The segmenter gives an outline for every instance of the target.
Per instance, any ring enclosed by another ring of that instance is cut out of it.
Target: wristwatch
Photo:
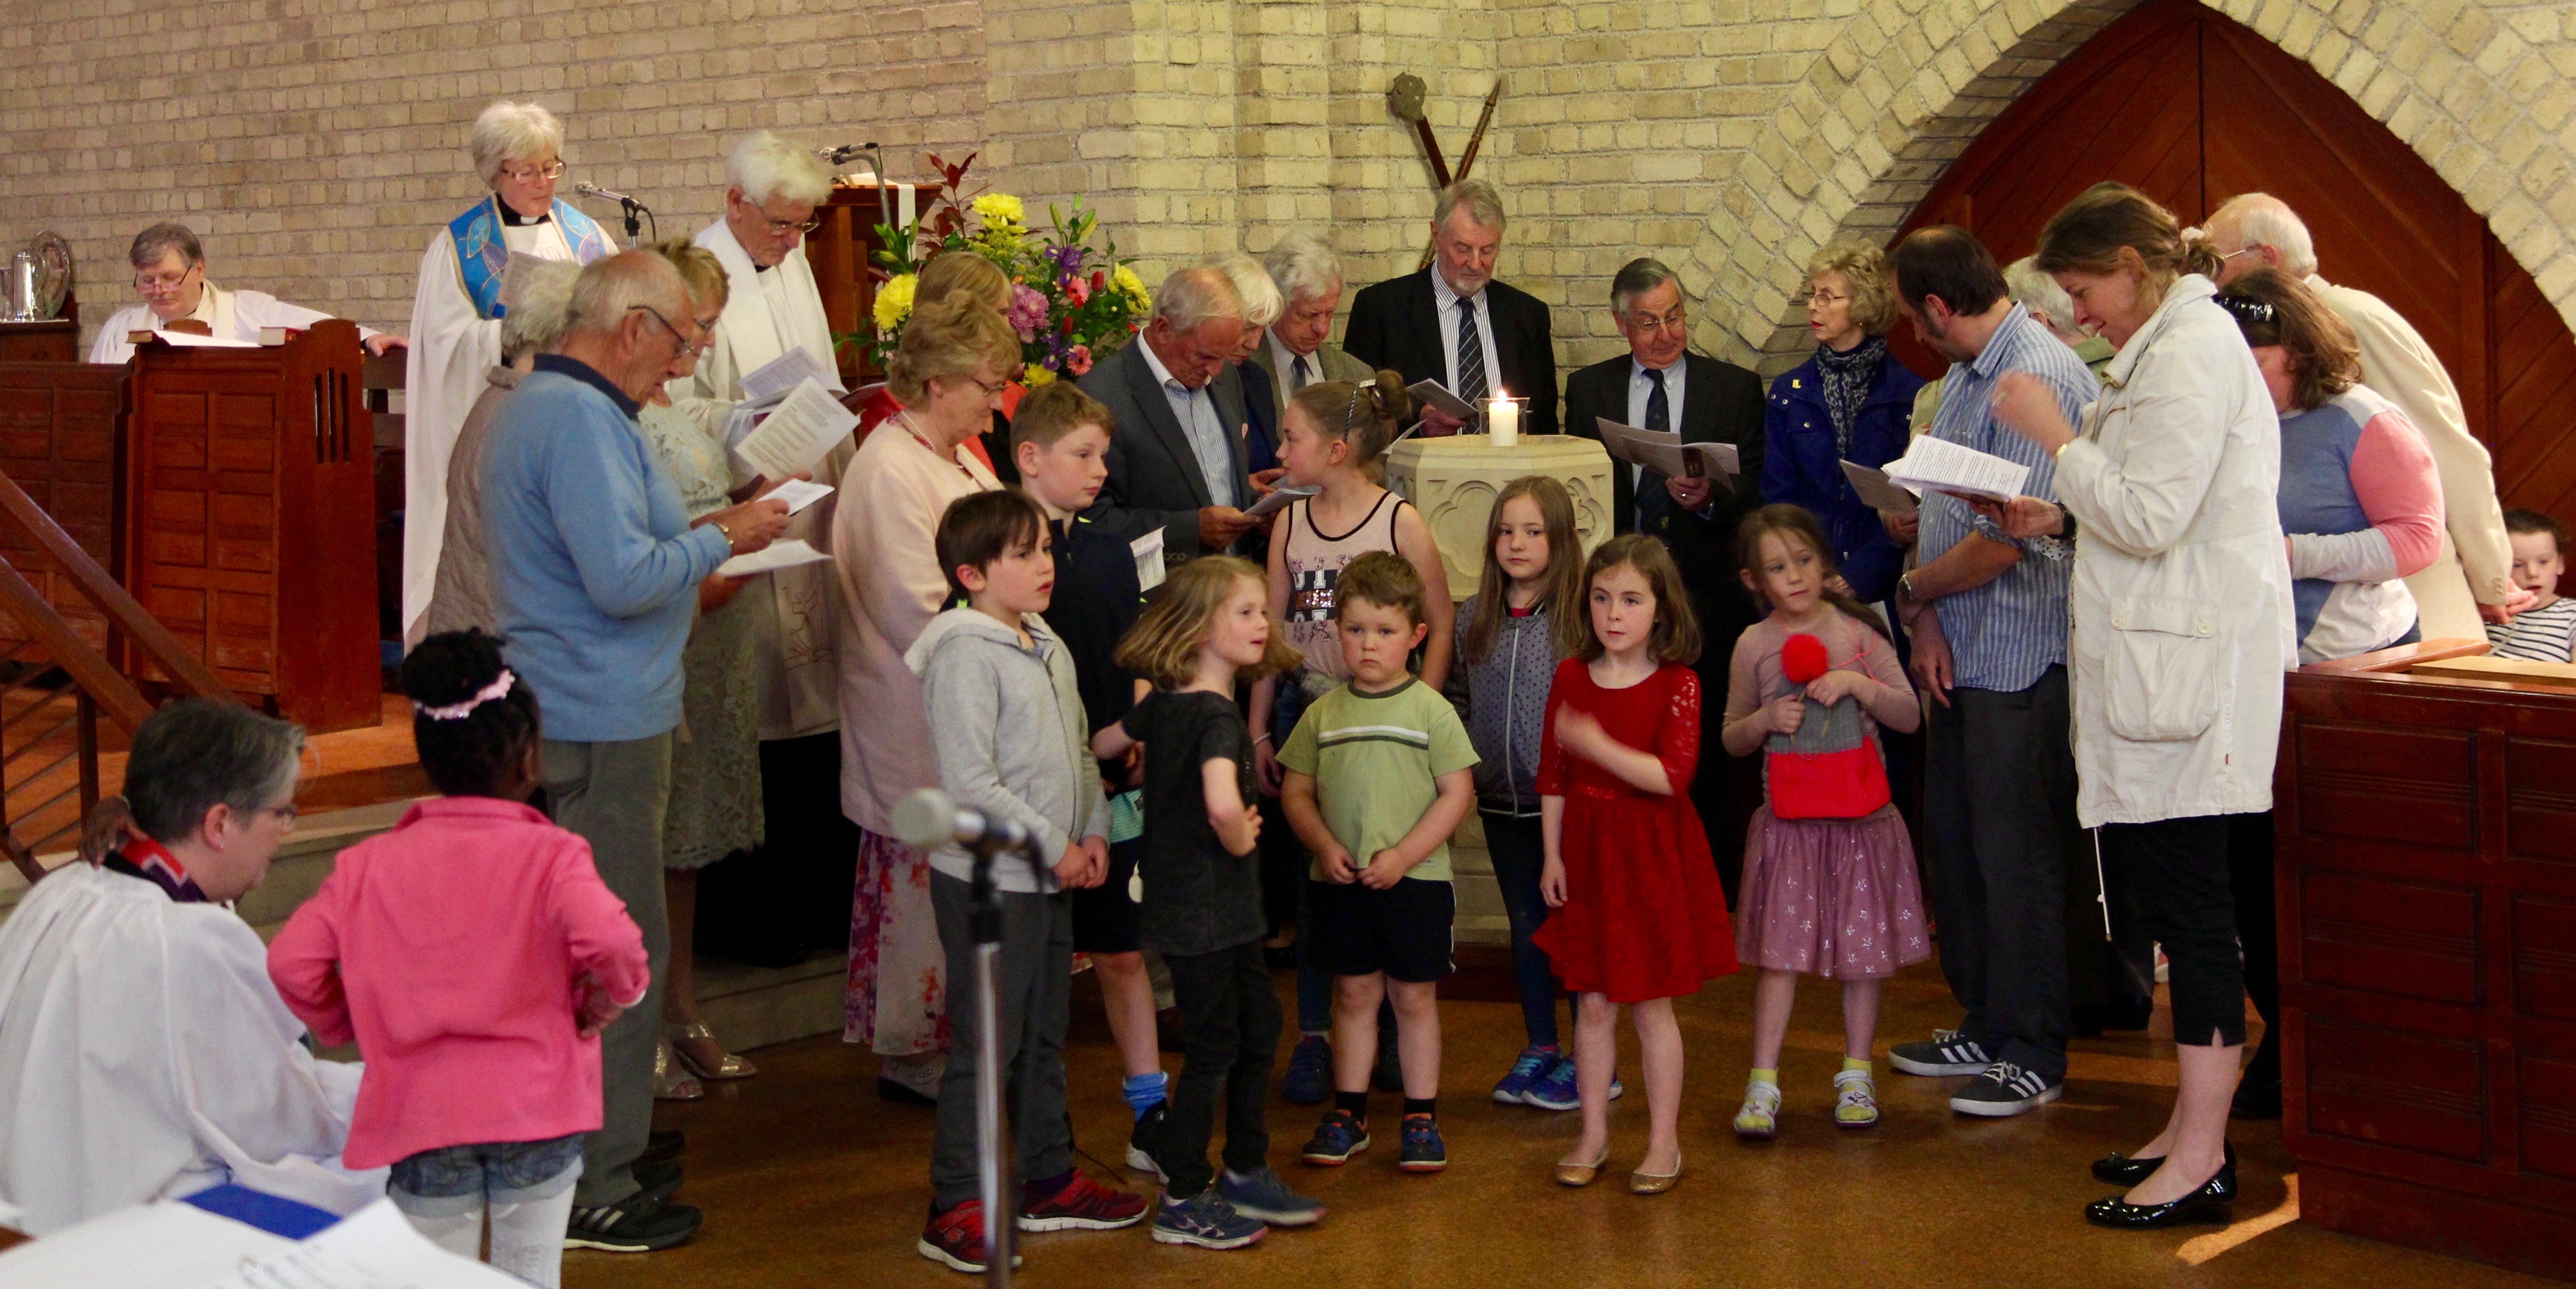
[[[1911,585],[1911,570],[1900,574],[1897,585],[1900,596],[1904,599],[1910,601],[1921,602],[1915,593]]]

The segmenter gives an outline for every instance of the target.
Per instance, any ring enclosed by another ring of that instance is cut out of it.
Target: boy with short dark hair
[[[1413,564],[1392,552],[1371,552],[1354,559],[1339,575],[1335,616],[1350,680],[1309,706],[1278,758],[1286,772],[1282,800],[1290,824],[1316,857],[1309,886],[1314,961],[1335,976],[1334,1102],[1303,1152],[1307,1163],[1338,1166],[1369,1145],[1367,1100],[1381,999],[1391,999],[1396,1017],[1405,1099],[1399,1166],[1410,1173],[1439,1171],[1447,1161],[1435,1114],[1441,1049],[1436,984],[1451,971],[1453,899],[1448,839],[1475,804],[1472,769],[1479,759],[1453,705],[1411,674],[1411,655],[1428,634],[1424,584]]]
[[[2565,528],[2553,518],[2540,512],[2516,508],[2503,513],[2513,553],[2512,577],[2518,586],[2538,596],[2532,607],[2514,616],[2510,623],[2486,625],[2493,656],[2532,661],[2567,662],[2576,659],[2576,600],[2558,596],[2556,588],[2564,567]]]
[[[997,1033],[980,1034],[971,995],[975,947],[969,928],[972,859],[954,843],[930,853],[933,912],[947,961],[952,1047],[940,1090],[931,1169],[935,1197],[917,1251],[960,1271],[984,1272],[990,1251],[979,1194],[975,1079],[986,1059],[1004,1070],[1023,1186],[1015,1215],[1020,1230],[1107,1229],[1135,1224],[1148,1212],[1145,1197],[1102,1188],[1075,1169],[1065,1105],[1063,1047],[1069,1009],[1073,934],[1068,890],[1099,885],[1107,865],[1108,808],[1087,746],[1089,733],[1068,650],[1042,618],[1056,583],[1045,515],[1030,498],[1008,491],[973,494],[951,504],[938,527],[934,546],[952,591],[968,601],[933,618],[905,656],[921,677],[941,786],[957,803],[1027,830],[1045,866],[1004,855],[993,868],[1002,926]]]

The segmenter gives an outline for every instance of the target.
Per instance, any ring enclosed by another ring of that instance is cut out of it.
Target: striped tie
[[[1461,315],[1459,329],[1458,358],[1458,397],[1471,405],[1481,404],[1488,395],[1484,349],[1472,297],[1462,297],[1457,302]]]

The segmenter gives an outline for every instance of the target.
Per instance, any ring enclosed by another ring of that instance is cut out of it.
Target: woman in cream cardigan
[[[966,444],[987,429],[1019,365],[1020,341],[1003,317],[982,299],[956,294],[919,307],[888,365],[889,391],[904,407],[869,434],[841,479],[830,544],[843,609],[836,629],[843,813],[862,830],[853,908],[844,1037],[885,1057],[878,1089],[887,1100],[929,1102],[937,1093],[946,1038],[942,950],[930,908],[926,855],[898,841],[890,818],[896,802],[916,789],[938,786],[920,680],[903,657],[948,596],[934,536],[944,511],[957,498],[1001,486]]]
[[[2169,1225],[2221,1209],[2236,1195],[2235,1161],[2223,1138],[2245,1038],[2245,998],[2229,881],[2229,816],[2269,811],[2285,669],[2295,664],[2289,570],[2278,510],[2279,427],[2263,377],[2230,315],[2212,302],[2215,253],[2184,238],[2174,217],[2139,192],[2107,182],[2075,198],[2043,231],[2036,260],[2070,294],[2079,320],[2120,347],[2081,429],[2067,425],[2049,391],[2026,377],[2007,376],[1994,397],[1997,415],[2055,457],[2059,506],[2024,496],[2000,515],[2015,535],[2076,540],[2070,651],[2081,822],[2099,829],[2103,856],[2138,894],[2147,926],[2168,953],[2180,1079],[2175,1107],[2165,1128],[2133,1157],[2116,1154],[2094,1164],[2096,1178],[2132,1188],[2087,1208],[2096,1224],[2133,1228]]]

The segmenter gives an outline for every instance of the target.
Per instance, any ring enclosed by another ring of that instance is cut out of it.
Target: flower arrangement
[[[939,177],[910,227],[878,226],[886,247],[871,274],[880,279],[874,307],[874,351],[891,350],[915,306],[919,270],[938,254],[979,254],[1001,268],[1013,285],[1004,315],[1023,343],[1021,382],[1031,388],[1087,373],[1095,361],[1129,342],[1152,308],[1152,295],[1106,237],[1093,247],[1099,217],[1077,196],[1069,212],[1050,204],[1048,229],[1029,229],[1024,203],[1017,196],[989,192],[967,198],[962,194],[974,156],[952,165],[931,154],[927,157]]]

